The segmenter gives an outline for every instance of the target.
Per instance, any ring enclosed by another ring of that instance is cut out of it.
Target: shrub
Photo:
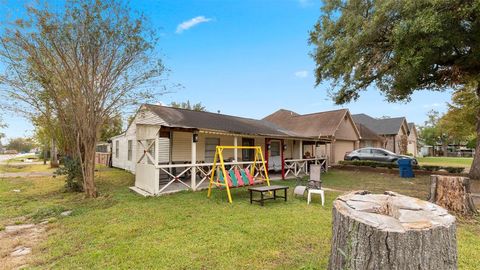
[[[461,173],[463,172],[465,168],[461,167],[443,167],[447,172],[456,174]]]
[[[440,166],[432,165],[423,165],[419,167],[421,168],[420,169],[428,171],[437,171],[441,169],[441,167]]]
[[[394,168],[398,168],[398,164],[396,163],[378,162],[374,161],[360,160],[357,160],[353,161],[339,161],[339,164],[343,165],[366,166],[375,168],[378,167],[383,167],[391,169]],[[450,173],[456,173],[454,174],[462,173],[465,169],[461,167],[446,167],[431,165],[425,165],[421,166],[415,165],[414,164],[413,169],[418,169],[433,172],[441,170],[444,170]]]
[[[395,163],[371,161],[365,160],[356,160],[352,161],[339,161],[339,164],[344,165],[364,166],[367,166],[375,168],[378,167],[384,167],[392,169],[393,168],[398,168],[398,165]]]
[[[69,157],[63,157],[62,162],[64,166],[57,169],[55,173],[57,175],[66,175],[65,186],[68,191],[79,192],[83,192],[83,177],[79,160],[77,159],[73,159]]]

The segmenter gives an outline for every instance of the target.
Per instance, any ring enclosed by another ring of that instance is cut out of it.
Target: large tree
[[[357,99],[362,91],[374,86],[385,95],[388,102],[409,101],[413,92],[420,90],[438,91],[472,85],[478,97],[480,93],[480,1],[470,0],[465,1],[455,0],[450,1],[444,0],[407,1],[389,0],[378,1],[366,0],[324,0],[323,13],[310,34],[310,42],[315,48],[312,55],[316,63],[316,85],[326,81],[331,82],[333,86],[332,93],[337,104],[341,104]],[[470,173],[470,177],[480,179],[480,140],[477,140],[477,149]],[[477,112],[476,136],[480,136],[480,112]]]
[[[104,1],[94,0],[67,0],[64,8],[51,9],[48,5],[28,6],[27,20],[17,20],[15,24],[5,24],[4,34],[0,39],[0,59],[7,67],[0,77],[0,84],[4,84],[3,93],[16,104],[9,104],[11,108],[36,115],[43,115],[49,125],[56,123],[70,144],[74,146],[76,157],[80,162],[83,179],[83,188],[87,196],[96,197],[97,191],[94,180],[95,150],[101,129],[107,120],[112,119],[115,114],[129,106],[160,93],[164,89],[152,83],[163,73],[164,67],[155,55],[156,36],[148,26],[143,15],[135,13],[121,0]]]
[[[476,129],[475,126],[477,122],[476,112],[478,112],[480,108],[480,103],[476,94],[476,89],[470,86],[466,86],[455,91],[452,97],[452,101],[448,105],[448,111],[440,120],[440,127],[443,129],[458,142],[470,142],[475,140]]]

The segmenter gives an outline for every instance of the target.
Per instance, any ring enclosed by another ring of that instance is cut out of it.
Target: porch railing
[[[213,163],[198,163],[194,164],[190,163],[184,164],[168,164],[156,165],[155,167],[159,172],[159,177],[158,181],[160,194],[178,191],[183,189],[194,190],[202,189],[201,185],[208,183],[212,172]],[[324,172],[328,169],[327,160],[323,158],[311,158],[309,159],[295,159],[285,160],[285,177],[292,176],[299,176],[303,174],[308,175],[309,173],[309,164],[321,164]],[[252,161],[243,161],[241,162],[225,162],[226,169],[229,171],[237,168],[246,169],[250,169],[254,162]],[[257,178],[263,170],[261,163],[257,162],[255,170],[255,178]],[[192,182],[192,174],[197,175]],[[177,184],[177,187],[172,186]]]
[[[325,158],[310,158],[306,159],[291,159],[285,160],[285,177],[287,178],[289,175],[297,177],[303,174],[305,175],[309,175],[309,165],[312,164],[318,164],[322,166],[322,171],[325,172],[328,170],[328,166],[327,159]]]
[[[213,163],[198,163],[194,164],[189,163],[185,164],[173,164],[157,165],[156,167],[159,171],[160,178],[159,180],[160,188],[159,193],[163,193],[170,186],[175,183],[178,183],[184,186],[188,189],[197,190],[204,182],[208,182],[213,169]],[[250,169],[255,162],[251,161],[245,162],[225,162],[226,169],[229,171],[235,168]],[[260,173],[261,165],[257,161],[254,178],[258,177]],[[191,181],[191,176],[193,173],[197,176],[194,182]],[[167,176],[167,180],[162,179],[162,176]]]

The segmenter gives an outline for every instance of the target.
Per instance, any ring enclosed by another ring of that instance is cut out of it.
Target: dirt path
[[[0,232],[0,269],[20,269],[26,267],[30,258],[33,248],[45,238],[46,234],[46,221],[45,223],[35,224],[27,224],[6,226],[4,230]]]

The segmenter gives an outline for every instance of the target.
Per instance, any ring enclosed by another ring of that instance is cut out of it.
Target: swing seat
[[[239,185],[240,186],[244,186],[249,184],[247,183],[246,185],[245,182],[243,180],[239,170],[237,169],[239,168],[235,168],[234,171],[235,176]]]

